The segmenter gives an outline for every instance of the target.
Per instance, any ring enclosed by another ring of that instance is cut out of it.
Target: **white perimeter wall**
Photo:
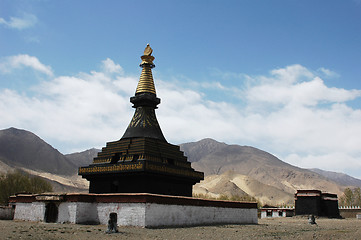
[[[14,217],[15,220],[19,220],[38,221],[42,221],[44,220],[45,212],[45,203],[41,202],[34,202],[30,203],[16,203],[16,205]]]
[[[146,226],[145,217],[146,214],[145,209],[146,203],[98,203],[97,209],[99,221],[102,224],[108,224],[109,216],[111,212],[117,213],[117,224],[123,226],[137,226],[144,227]]]
[[[200,225],[223,224],[238,224],[245,223],[258,224],[257,209],[227,208],[193,206],[171,205],[148,203],[132,203],[134,204],[114,203],[99,203],[97,208],[98,210],[98,219],[101,224],[107,224],[109,219],[109,214],[113,212],[117,214],[117,221],[118,225],[125,226],[153,227],[170,226],[189,226]]]
[[[257,213],[257,209],[228,208],[212,207],[190,206],[171,205],[151,204],[147,204],[146,208],[146,227],[175,226],[207,225],[218,224],[233,224],[250,223],[254,224],[258,223]]]
[[[97,224],[99,223],[97,215],[97,204],[95,203],[79,202],[61,202],[59,205],[58,209],[59,213],[58,214],[58,218],[57,222],[64,223],[62,222],[79,223],[90,223]]]
[[[58,209],[58,218],[57,222],[84,223],[93,223],[108,224],[109,216],[112,212],[117,213],[117,225],[124,226],[154,227],[169,226],[188,226],[201,225],[224,224],[239,224],[243,223],[254,224],[258,224],[257,213],[257,209],[239,208],[231,208],[209,207],[181,205],[170,205],[150,203],[96,203],[74,202],[60,202]],[[45,203],[41,202],[36,202],[32,203],[16,203],[16,206],[14,219],[18,219],[34,221],[44,221],[45,211]]]

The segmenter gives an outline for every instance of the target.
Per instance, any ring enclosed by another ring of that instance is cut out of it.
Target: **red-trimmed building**
[[[338,205],[338,199],[336,194],[327,193],[323,193],[319,190],[297,190],[297,192],[295,195],[295,215],[312,215],[319,216],[336,218],[340,217]]]

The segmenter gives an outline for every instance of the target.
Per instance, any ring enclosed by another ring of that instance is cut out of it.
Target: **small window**
[[[272,211],[268,210],[266,216],[268,217],[272,217]]]

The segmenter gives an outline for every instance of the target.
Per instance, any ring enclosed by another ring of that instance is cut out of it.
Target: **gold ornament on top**
[[[144,51],[144,55],[142,56],[141,57],[142,61],[140,65],[143,69],[138,84],[136,91],[136,94],[148,92],[149,93],[156,94],[152,73],[152,68],[156,66],[153,63],[153,59],[154,61],[155,57],[151,55],[153,51],[149,44],[148,43]]]
[[[147,64],[151,65],[151,69],[152,68],[154,67],[153,60],[155,59],[153,55],[152,57],[151,55],[153,51],[153,50],[148,43],[144,51],[144,55],[142,57],[141,55],[142,63],[139,65],[142,66],[143,64]]]
[[[150,46],[148,43],[144,51],[144,55],[150,56],[152,54],[153,50]]]

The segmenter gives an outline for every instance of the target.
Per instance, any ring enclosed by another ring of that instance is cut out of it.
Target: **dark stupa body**
[[[155,114],[155,110],[160,102],[160,98],[157,98],[151,69],[156,66],[153,63],[152,50],[149,45],[145,49],[141,65],[142,71],[135,95],[129,99],[136,110],[132,119],[122,138],[114,142],[108,142],[102,150],[89,166],[79,168],[79,174],[90,182],[89,193],[147,193],[182,196],[192,196],[192,186],[204,178],[203,172],[198,172],[191,168],[191,164],[177,146],[168,143],[162,133]]]

